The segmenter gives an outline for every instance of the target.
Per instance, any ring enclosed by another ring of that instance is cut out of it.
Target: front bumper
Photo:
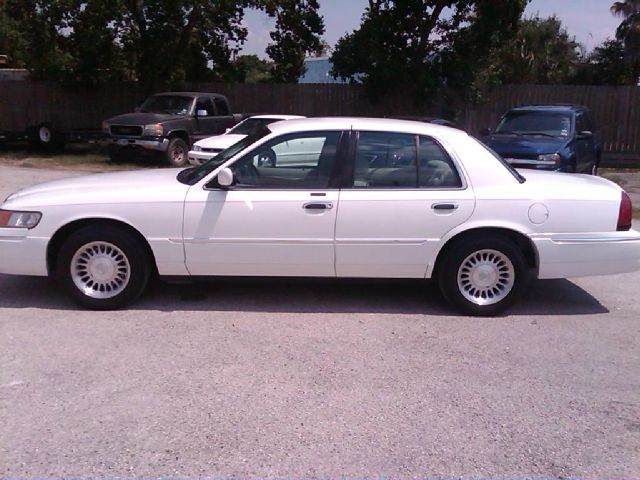
[[[139,148],[156,151],[165,152],[167,151],[169,144],[169,140],[165,138],[132,138],[124,137],[122,138],[111,138],[108,140],[108,144],[120,148]]]
[[[624,232],[615,232],[580,234],[543,234],[530,236],[538,252],[539,262],[538,279],[566,278],[615,274],[632,272],[640,269],[640,233],[634,230]]]
[[[220,152],[194,151],[192,150],[188,152],[188,160],[190,164],[197,166],[207,162],[216,156]]]
[[[49,238],[31,237],[27,235],[28,231],[24,229],[2,228],[0,231],[0,273],[6,274],[44,276],[48,276],[46,256],[47,247]]]

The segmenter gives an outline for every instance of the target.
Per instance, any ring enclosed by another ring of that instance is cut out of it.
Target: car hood
[[[197,145],[203,148],[218,149],[225,149],[236,143],[242,139],[246,137],[246,135],[236,134],[225,134],[206,138],[195,143]]]
[[[105,173],[74,177],[38,184],[18,191],[9,196],[5,202],[3,208],[18,210],[39,207],[60,205],[134,203],[173,201],[183,201],[189,186],[179,182],[176,177],[180,169],[158,169],[111,173]]]
[[[562,149],[568,141],[564,138],[555,138],[540,136],[525,136],[502,134],[494,134],[487,137],[482,141],[498,153],[502,155],[524,154],[535,155],[555,153]]]
[[[184,117],[184,115],[177,115],[154,113],[147,113],[139,112],[137,113],[128,113],[110,118],[105,121],[109,124],[138,125],[143,125],[166,122],[167,121],[179,119]]]

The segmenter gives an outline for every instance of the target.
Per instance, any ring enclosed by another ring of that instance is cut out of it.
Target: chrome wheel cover
[[[42,143],[49,143],[51,140],[51,131],[49,127],[45,126],[41,126],[38,131],[39,139]]]
[[[85,244],[77,250],[71,261],[71,277],[76,287],[86,296],[98,299],[107,299],[115,297],[125,289],[129,282],[131,275],[131,269],[128,259],[122,250],[113,244],[102,241],[96,241]]]
[[[180,146],[175,146],[172,153],[173,162],[176,164],[182,164],[185,160],[185,149]]]
[[[508,256],[498,250],[484,249],[474,252],[465,258],[458,270],[457,282],[460,293],[471,303],[482,306],[495,304],[506,298],[514,286],[515,278],[515,269]]]

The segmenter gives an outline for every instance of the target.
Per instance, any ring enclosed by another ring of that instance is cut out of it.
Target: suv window
[[[590,120],[586,114],[584,113],[579,113],[576,118],[576,132],[579,133],[585,131],[593,131],[593,128],[591,124]]]
[[[230,114],[227,102],[223,99],[218,97],[214,97],[215,105],[217,110],[217,114],[220,116],[229,116]]]
[[[230,167],[234,174],[236,187],[260,188],[269,189],[328,189],[331,175],[336,158],[341,132],[332,131],[330,132],[308,132],[285,135],[272,140],[260,146],[236,162]]]
[[[196,111],[203,110],[207,111],[206,116],[215,116],[215,111],[214,106],[211,98],[207,97],[198,97],[196,104]]]
[[[438,143],[429,137],[387,132],[360,132],[356,152],[353,188],[452,188],[461,187],[462,183],[451,159]]]

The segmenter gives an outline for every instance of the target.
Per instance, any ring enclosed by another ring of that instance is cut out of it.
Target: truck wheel
[[[142,293],[148,282],[151,270],[149,260],[143,245],[135,236],[123,229],[110,226],[91,226],[80,229],[70,236],[62,246],[58,259],[56,271],[63,285],[74,299],[83,306],[95,310],[108,310],[120,308],[132,302]]]
[[[465,314],[475,316],[491,316],[500,314],[517,300],[523,291],[528,277],[528,270],[524,256],[520,249],[507,239],[496,235],[489,235],[481,238],[469,239],[455,245],[445,253],[438,267],[438,282],[443,295],[448,302]]]
[[[177,167],[181,167],[186,165],[188,161],[188,145],[183,139],[178,137],[175,137],[170,140],[168,148],[165,155],[165,159],[170,166]]]
[[[34,147],[44,151],[58,151],[63,149],[64,145],[64,141],[54,131],[50,124],[43,123],[32,129],[29,135],[29,143]]]

